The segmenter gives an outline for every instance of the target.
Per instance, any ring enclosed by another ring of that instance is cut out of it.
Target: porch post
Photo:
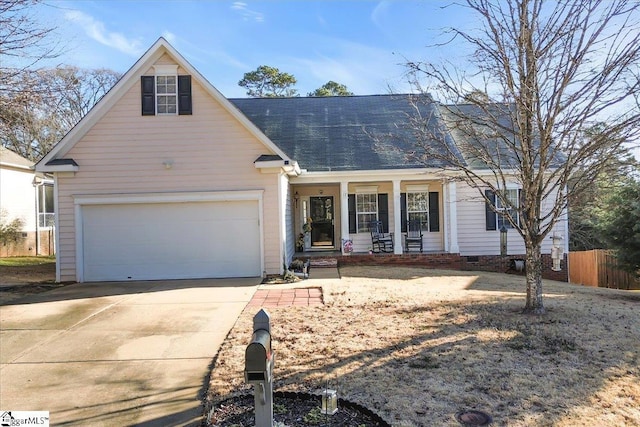
[[[340,233],[341,238],[340,243],[340,249],[344,254],[344,249],[342,244],[342,240],[350,239],[349,230],[349,223],[348,190],[348,181],[340,181],[340,222],[341,226]]]
[[[401,181],[399,180],[393,180],[393,189],[392,193],[393,203],[393,211],[394,225],[393,229],[394,235],[394,254],[403,254],[402,236],[401,225],[402,220],[401,215],[401,191],[400,187]]]
[[[450,253],[459,253],[457,226],[457,206],[456,181],[450,180],[445,184],[448,191],[444,192],[448,199],[445,202],[445,206],[449,214],[444,216],[448,218],[448,223],[445,228],[448,232],[449,236],[448,243],[448,248],[444,248]]]

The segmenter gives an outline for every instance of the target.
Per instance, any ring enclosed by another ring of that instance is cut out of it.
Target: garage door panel
[[[83,234],[84,276],[87,281],[122,280],[140,280],[221,277],[247,277],[260,275],[260,236],[257,201],[233,202],[99,205],[83,206]]]

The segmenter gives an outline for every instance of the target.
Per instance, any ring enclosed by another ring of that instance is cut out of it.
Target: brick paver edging
[[[273,308],[293,306],[319,306],[323,305],[322,287],[312,287],[310,288],[282,289],[261,289],[257,290],[247,307],[254,307]]]

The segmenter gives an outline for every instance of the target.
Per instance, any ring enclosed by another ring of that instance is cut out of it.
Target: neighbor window
[[[370,222],[378,220],[378,198],[376,193],[358,193],[356,196],[356,208],[357,230],[359,232],[369,232],[370,228]]]
[[[429,224],[429,192],[411,192],[407,193],[407,219],[410,221],[416,220],[420,222],[422,230],[428,230]]]
[[[54,224],[55,218],[53,190],[53,185],[49,184],[44,184],[39,187],[38,196],[38,219],[40,227],[52,227]]]

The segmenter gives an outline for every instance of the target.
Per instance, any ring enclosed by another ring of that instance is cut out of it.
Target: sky
[[[446,7],[451,1],[430,0],[376,1],[267,1],[245,0],[241,1],[183,0],[161,1],[139,0],[120,1],[98,0],[46,0],[46,4],[38,7],[38,18],[57,28],[56,35],[61,41],[64,54],[55,60],[55,64],[68,64],[86,68],[108,68],[123,73],[162,35],[211,83],[227,97],[245,97],[245,90],[237,85],[244,74],[262,65],[273,66],[296,77],[298,94],[305,95],[331,80],[344,84],[357,95],[378,94],[409,91],[406,75],[405,61],[454,57],[451,47],[443,49],[432,46],[443,39],[446,26],[459,25],[464,16],[461,8]]]

